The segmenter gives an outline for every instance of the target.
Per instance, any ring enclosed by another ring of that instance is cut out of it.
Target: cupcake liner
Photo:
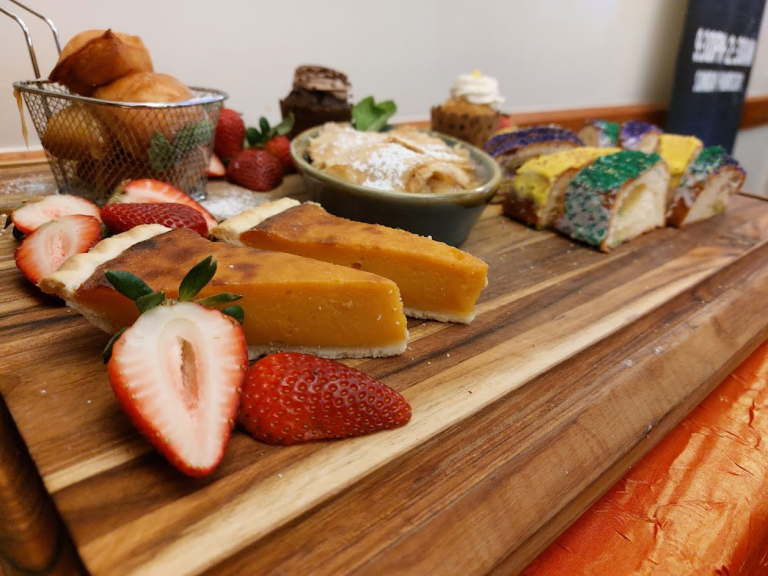
[[[431,108],[431,118],[432,130],[441,133],[461,139],[480,148],[497,129],[500,113],[492,114],[474,115],[466,113],[459,114],[448,111],[439,106]]]

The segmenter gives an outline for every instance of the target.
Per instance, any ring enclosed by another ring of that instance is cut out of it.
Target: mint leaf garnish
[[[376,132],[381,130],[386,126],[388,119],[396,113],[397,109],[396,104],[391,100],[385,101],[377,104],[371,95],[356,104],[352,109],[353,124],[356,129],[362,131],[371,131]]]
[[[274,132],[278,135],[283,136],[289,133],[292,129],[294,125],[295,121],[294,113],[290,112],[287,118],[285,118],[274,128]]]

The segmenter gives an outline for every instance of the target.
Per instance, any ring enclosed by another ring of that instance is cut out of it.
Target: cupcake
[[[292,90],[286,98],[280,101],[281,111],[284,119],[292,112],[296,121],[288,137],[293,137],[306,129],[329,122],[351,122],[351,86],[345,74],[335,70],[319,66],[299,66],[295,72]]]
[[[482,146],[497,129],[500,114],[495,106],[505,101],[499,94],[498,81],[494,78],[482,75],[478,70],[470,74],[463,74],[458,77],[451,89],[449,98],[445,104],[431,108],[432,130],[455,137],[459,138],[477,146]]]

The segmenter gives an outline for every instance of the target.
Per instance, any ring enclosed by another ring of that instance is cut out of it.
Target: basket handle
[[[35,76],[36,79],[41,77],[30,31],[27,25],[19,16],[0,5],[0,12],[8,16],[17,22],[20,26],[25,36],[26,41]],[[45,21],[52,31],[59,55],[62,50],[60,39],[57,28],[51,19],[16,0],[10,0],[10,1],[39,18]]]

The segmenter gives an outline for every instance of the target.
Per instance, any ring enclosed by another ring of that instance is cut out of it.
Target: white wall
[[[97,0],[28,0],[56,22],[64,40],[85,28],[109,28],[140,35],[151,50],[158,71],[168,72],[190,84],[222,88],[231,94],[230,106],[243,112],[249,122],[255,123],[262,114],[275,121],[279,116],[278,100],[289,91],[294,68],[301,63],[316,63],[339,68],[350,75],[356,97],[394,98],[399,106],[399,119],[426,119],[431,105],[443,101],[456,74],[478,68],[499,78],[506,101],[504,111],[524,111],[667,101],[686,4],[686,0],[392,0],[380,3],[357,0],[315,0],[271,1],[135,0],[128,2]],[[0,85],[8,87],[0,91],[0,150],[24,148],[17,111],[10,87],[12,81],[33,76],[20,30],[15,23],[0,14]],[[33,31],[43,74],[47,75],[55,61],[55,50],[45,24],[29,15],[26,20]],[[768,39],[760,43],[749,94],[768,94]],[[744,142],[768,143],[768,127],[763,134]]]

